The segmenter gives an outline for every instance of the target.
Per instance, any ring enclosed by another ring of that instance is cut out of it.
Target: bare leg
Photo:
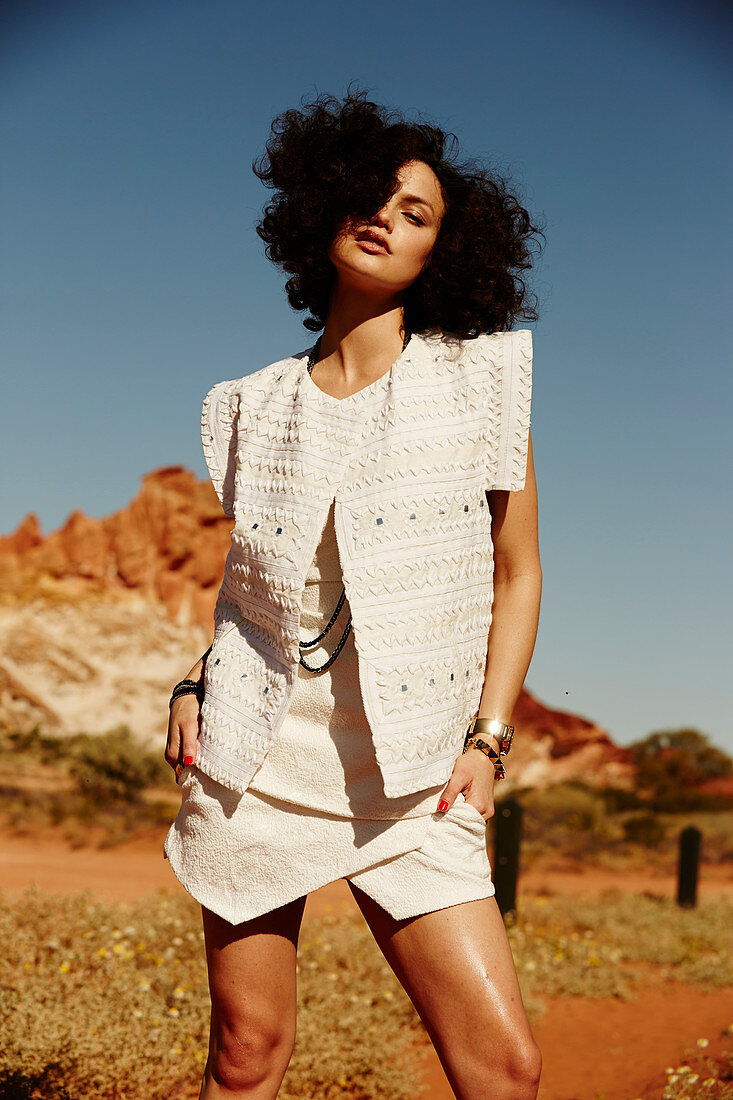
[[[202,905],[202,913],[212,1008],[208,1059],[198,1100],[272,1100],[276,1097],[292,1055],[296,1030],[296,960],[298,939],[306,896],[255,919],[233,926]]]
[[[536,1100],[541,1070],[541,1056],[525,1012],[505,925],[495,898],[466,902],[398,922],[354,884],[348,883],[380,948],[418,1011],[458,1100]]]

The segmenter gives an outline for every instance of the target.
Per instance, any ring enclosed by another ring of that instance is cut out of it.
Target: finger
[[[198,713],[198,709],[195,714],[188,714],[180,719],[179,723],[181,734],[181,758],[184,766],[187,767],[195,763],[197,752],[199,730]]]
[[[438,812],[446,812],[454,803],[460,791],[460,787],[450,782],[442,792],[437,808]]]
[[[178,723],[169,718],[168,730],[166,746],[164,753],[164,759],[169,766],[174,769],[180,757],[180,732]]]

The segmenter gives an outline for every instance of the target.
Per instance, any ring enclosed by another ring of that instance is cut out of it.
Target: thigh
[[[212,1031],[225,1030],[241,1035],[254,1030],[295,1032],[296,998],[296,962],[298,939],[306,900],[305,896],[259,917],[234,926],[202,905],[202,915],[212,1008]]]
[[[355,897],[380,948],[417,1009],[454,1088],[459,1087],[473,1066],[478,1074],[486,1064],[512,1072],[522,1072],[522,1063],[535,1057],[536,1046],[524,1005],[505,925],[495,897],[456,904],[417,917],[397,920],[350,882]]]

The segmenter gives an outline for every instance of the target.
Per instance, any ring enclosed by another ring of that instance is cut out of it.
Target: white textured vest
[[[448,780],[483,691],[493,592],[493,551],[487,490],[521,490],[525,482],[531,398],[532,342],[530,330],[459,340],[415,334],[388,373],[342,402],[320,390],[307,371],[308,350],[266,366],[246,377],[217,384],[204,399],[201,436],[212,481],[226,514],[235,520],[216,609],[213,648],[207,660],[197,767],[229,788],[244,793],[285,718],[298,673],[300,601],[307,574],[333,501],[336,535],[357,652],[363,700],[387,797],[401,797]]]

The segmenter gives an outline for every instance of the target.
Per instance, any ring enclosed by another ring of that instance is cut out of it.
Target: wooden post
[[[677,902],[679,906],[689,908],[696,907],[696,900],[701,837],[701,831],[696,826],[689,826],[681,831],[679,839],[679,856]]]
[[[498,805],[495,817],[493,876],[497,903],[503,917],[510,913],[516,917],[516,899],[522,814],[522,805],[516,800],[508,797]]]

